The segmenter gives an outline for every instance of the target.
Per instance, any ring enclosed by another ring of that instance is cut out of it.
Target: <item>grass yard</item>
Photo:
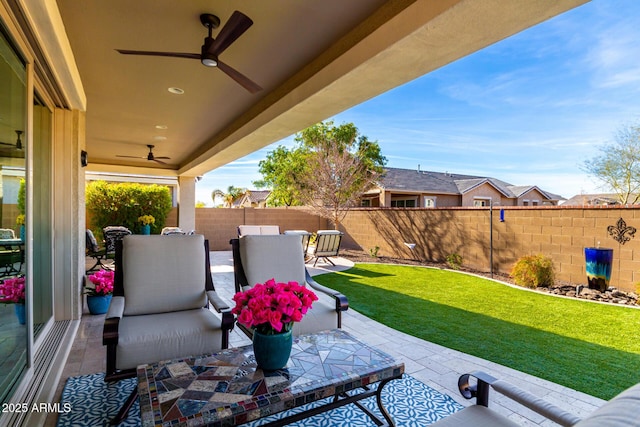
[[[348,297],[350,307],[373,319],[405,333],[531,374],[604,399],[609,399],[621,391],[640,381],[640,309],[630,308],[555,297],[514,288],[486,279],[457,272],[429,268],[383,264],[358,264],[352,269],[342,272],[316,276],[318,282],[344,293]]]

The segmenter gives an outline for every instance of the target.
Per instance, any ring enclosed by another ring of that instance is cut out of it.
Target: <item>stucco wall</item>
[[[620,244],[609,235],[608,227],[619,228],[615,225],[621,217],[627,225],[640,229],[640,208],[503,207],[505,221],[500,223],[500,208],[493,208],[493,258],[494,272],[508,273],[517,259],[524,255],[541,253],[553,259],[558,279],[578,283],[586,283],[584,255],[584,247],[597,246],[614,248],[614,258],[611,285],[628,290],[635,290],[635,283],[640,282],[640,233],[624,245]],[[490,213],[488,208],[410,209],[363,209],[351,210],[342,223],[343,229],[348,235],[346,242],[366,251],[379,245],[379,255],[428,260],[444,260],[447,255],[457,253],[463,256],[465,265],[484,271],[490,271],[491,243]],[[412,252],[404,242],[417,244]]]

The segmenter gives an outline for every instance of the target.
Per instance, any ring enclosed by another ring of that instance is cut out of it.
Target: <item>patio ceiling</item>
[[[83,109],[86,95],[86,143],[91,170],[194,176],[206,173],[326,118],[587,1],[583,0],[396,0],[387,2],[380,0],[218,0],[120,0],[98,1],[56,0],[79,76],[76,89],[63,92],[67,106]],[[116,49],[185,52],[198,53],[207,31],[198,20],[201,13],[216,14],[224,26],[234,10],[240,10],[255,22],[219,59],[240,71],[264,89],[253,95],[219,70],[205,67],[197,60],[117,54]],[[54,0],[37,0],[23,6],[35,23]],[[147,156],[147,144],[155,144],[154,155],[171,157],[164,165],[144,159],[121,158],[116,155]],[[181,87],[183,95],[170,94],[168,87]],[[40,40],[47,44],[47,29],[41,29]]]

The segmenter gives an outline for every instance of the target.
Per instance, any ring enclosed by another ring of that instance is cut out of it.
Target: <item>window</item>
[[[474,202],[473,206],[476,207],[482,207],[489,206],[490,204],[491,199],[485,198],[477,198],[473,200],[475,201]]]
[[[371,200],[369,199],[364,199],[362,200],[361,201],[361,207],[370,207],[371,205]]]
[[[425,196],[424,199],[424,207],[427,208],[432,208],[436,207],[436,198],[434,197],[429,197]]]
[[[413,208],[416,207],[416,200],[414,199],[397,199],[391,201],[391,207],[409,208]]]

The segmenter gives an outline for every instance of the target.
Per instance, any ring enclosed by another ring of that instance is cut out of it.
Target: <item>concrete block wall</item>
[[[405,209],[353,209],[341,223],[342,230],[349,235],[348,241],[366,252],[376,246],[380,246],[379,255],[434,261],[443,261],[448,254],[457,253],[463,256],[465,265],[483,271],[490,271],[493,258],[493,272],[509,273],[514,263],[522,256],[532,254],[545,254],[553,259],[558,279],[577,283],[586,283],[584,248],[597,246],[613,248],[614,252],[611,285],[626,290],[634,290],[640,281],[640,208],[634,207],[583,208],[565,207],[494,207],[491,222],[489,208]],[[636,237],[631,237],[630,230],[625,231],[629,239],[624,245],[613,239],[612,234],[624,232],[617,222],[621,219],[629,226],[639,229]],[[504,209],[504,222],[500,222],[500,209]],[[416,243],[412,251],[405,243]]]
[[[197,208],[196,213],[196,231],[204,235],[209,241],[211,250],[220,251],[230,250],[229,240],[237,236],[237,225],[279,225],[281,233],[287,230],[305,230],[312,232],[327,228],[327,220],[319,217],[302,208],[275,208],[259,209],[249,208],[235,209],[213,208]]]

